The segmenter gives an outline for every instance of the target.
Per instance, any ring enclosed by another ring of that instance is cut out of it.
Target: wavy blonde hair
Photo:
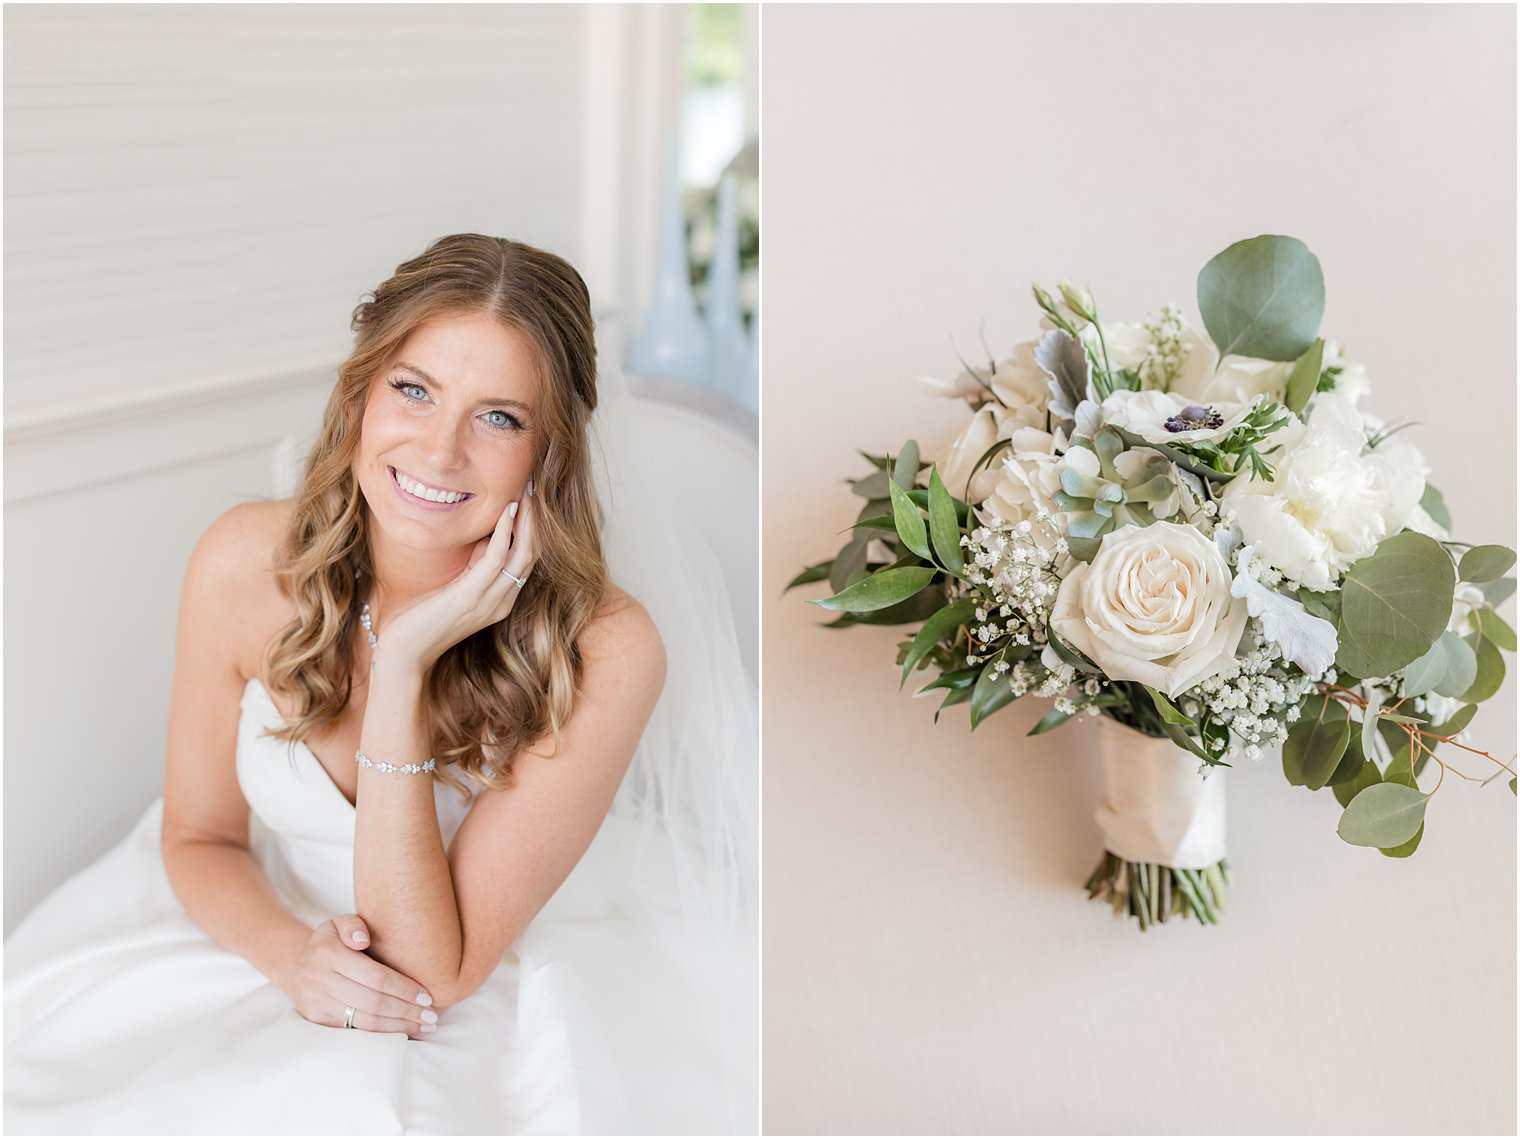
[[[535,468],[537,561],[508,619],[485,628],[447,650],[428,673],[426,691],[440,777],[463,790],[510,787],[512,757],[546,735],[556,740],[571,711],[583,668],[576,641],[604,598],[608,580],[600,540],[601,518],[589,459],[588,428],[597,401],[594,329],[587,288],[576,270],[559,257],[513,240],[461,233],[436,240],[422,255],[404,263],[353,312],[354,348],[339,370],[276,566],[281,589],[295,604],[297,616],[275,641],[266,666],[270,687],[289,698],[295,710],[272,735],[293,742],[304,740],[338,718],[350,699],[360,604],[375,584],[366,505],[352,468],[370,384],[395,361],[406,338],[424,322],[444,314],[489,313],[532,343],[540,375],[536,419],[543,436],[543,452]]]

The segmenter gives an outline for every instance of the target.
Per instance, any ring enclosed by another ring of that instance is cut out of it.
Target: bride
[[[210,527],[193,552],[182,592],[163,796],[129,839],[42,904],[7,943],[6,1122],[9,1133],[420,1133],[728,1130],[734,1115],[732,1052],[706,1003],[734,993],[721,936],[693,958],[689,880],[715,872],[676,838],[660,849],[649,841],[660,801],[679,801],[687,816],[724,808],[668,755],[652,757],[623,781],[666,682],[666,646],[647,608],[608,579],[591,431],[599,386],[586,285],[565,260],[519,243],[465,233],[441,239],[394,274],[354,311],[355,348],[342,366],[296,497],[235,507]],[[557,912],[533,922],[597,839]],[[690,708],[675,710],[660,740],[690,726]],[[628,809],[602,826],[621,784]]]

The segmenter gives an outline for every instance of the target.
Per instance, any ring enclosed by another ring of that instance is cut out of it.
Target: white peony
[[[1111,679],[1141,682],[1174,697],[1233,664],[1247,618],[1246,602],[1231,595],[1232,575],[1217,547],[1192,526],[1158,522],[1148,527],[1126,526],[1105,535],[1091,564],[1077,564],[1061,583],[1049,622],[1058,637],[1090,658]]]
[[[1246,543],[1259,543],[1259,557],[1294,581],[1315,590],[1326,590],[1355,561],[1371,553],[1382,539],[1400,531],[1410,522],[1424,489],[1425,461],[1414,447],[1395,438],[1368,452],[1362,417],[1350,401],[1334,393],[1320,393],[1314,400],[1307,425],[1296,420],[1273,434],[1282,447],[1268,456],[1275,470],[1273,481],[1262,481],[1245,472],[1225,486],[1223,501],[1233,515]]]
[[[1016,346],[1013,356],[987,371],[977,370],[973,379],[979,384],[984,381],[988,386],[980,388],[982,395],[994,397],[978,410],[939,466],[941,477],[952,494],[974,505],[982,503],[992,494],[1003,477],[996,458],[979,471],[968,492],[967,481],[976,463],[994,443],[1011,438],[1021,431],[1032,429],[1043,435],[1049,398],[1048,377],[1033,361],[1033,342]]]
[[[1251,405],[1225,402],[1197,404],[1176,394],[1158,391],[1124,391],[1113,392],[1101,405],[1104,421],[1153,443],[1184,443],[1217,442],[1235,430],[1251,413]]]

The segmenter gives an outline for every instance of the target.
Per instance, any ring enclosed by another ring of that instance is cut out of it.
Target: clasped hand
[[[370,1032],[403,1033],[415,1040],[427,1039],[437,1026],[438,1014],[432,1007],[432,998],[415,981],[369,957],[364,951],[369,946],[369,935],[363,920],[354,913],[327,920],[316,927],[293,967],[289,988],[295,1008],[309,1022],[331,1027],[343,1027],[348,1008],[355,1009],[348,1027]]]
[[[504,619],[511,612],[521,591],[516,579],[526,579],[535,561],[534,536],[534,497],[529,494],[503,512],[492,533],[476,542],[465,570],[447,585],[417,598],[386,619],[382,655],[376,658],[425,672],[450,648],[475,632]]]

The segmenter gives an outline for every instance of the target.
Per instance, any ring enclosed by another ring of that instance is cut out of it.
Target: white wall
[[[635,228],[645,224],[624,199],[655,201],[638,158],[661,147],[660,124],[626,74],[660,73],[661,9],[563,5],[8,6],[4,11],[5,93],[5,921],[7,930],[53,885],[113,844],[159,791],[178,590],[188,550],[211,520],[234,503],[274,492],[276,464],[313,431],[336,366],[352,341],[347,320],[362,295],[440,234],[472,230],[527,239],[585,265],[596,308],[614,336],[623,278],[636,272]],[[594,66],[606,54],[629,63],[612,73]]]
[[[1229,773],[1230,850],[1238,881],[1221,927],[1172,923],[1141,936],[1080,890],[1101,850],[1092,736],[1075,725],[1032,740],[1024,735],[1049,705],[1023,700],[968,734],[961,708],[932,723],[932,705],[895,692],[897,629],[820,630],[824,615],[780,587],[802,566],[834,554],[859,505],[840,481],[861,472],[856,446],[879,452],[915,435],[930,455],[965,425],[964,407],[919,395],[914,378],[959,370],[950,343],[979,358],[978,325],[998,353],[1038,331],[1029,282],[1086,282],[1110,319],[1137,318],[1172,300],[1193,311],[1196,272],[1227,243],[1266,231],[1300,236],[1323,261],[1328,294],[1324,328],[1367,364],[1382,415],[1409,420],[1467,540],[1515,543],[1515,9],[1509,6],[767,6],[764,11],[764,261],[765,1127],[776,1133],[1318,1134],[1512,1133],[1515,1127],[1515,803],[1499,781],[1482,789],[1449,778],[1431,805],[1423,848],[1403,862],[1341,843],[1334,799],[1288,786],[1275,760]],[[1506,759],[1515,751],[1515,680],[1476,717],[1472,735]]]

